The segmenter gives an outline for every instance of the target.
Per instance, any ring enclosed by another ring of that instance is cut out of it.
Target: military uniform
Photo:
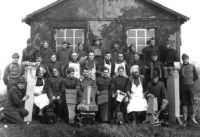
[[[19,124],[19,123],[23,123],[23,119],[27,114],[28,116],[28,112],[24,107],[24,105],[25,101],[23,101],[23,97],[24,97],[26,93],[25,89],[20,89],[16,86],[15,86],[11,88],[8,93],[8,96],[5,106],[3,110],[3,112],[5,119],[12,123]]]
[[[28,47],[24,49],[22,53],[22,62],[27,61],[32,62],[36,62],[36,60],[37,50],[35,48],[31,47]]]
[[[64,65],[68,64],[69,62],[70,56],[70,52],[71,54],[72,50],[69,46],[69,48],[64,48],[62,47],[61,49],[57,51],[57,60],[63,64]]]
[[[18,78],[24,74],[24,66],[21,65],[17,63],[12,62],[12,63],[9,64],[6,68],[4,72],[3,80],[5,84],[7,86],[8,92],[9,90],[9,89],[17,84],[18,80]]]
[[[61,77],[57,76],[58,77],[53,76],[49,78],[48,79],[48,96],[50,99],[51,106],[53,107],[55,111],[57,116],[60,117],[61,115],[61,101],[62,103],[61,97],[63,93],[63,79]],[[54,100],[52,100],[53,95],[55,97],[61,96],[60,97],[60,99]]]
[[[151,61],[151,58],[153,53],[158,53],[158,48],[155,46],[149,46],[145,47],[142,51],[143,55],[143,59],[146,65],[147,64]]]
[[[53,75],[53,69],[56,68],[59,72],[59,74],[63,74],[61,73],[62,71],[61,70],[61,66],[60,62],[57,61],[53,62],[52,61],[48,64],[47,69],[47,73],[49,77]]]
[[[43,56],[42,57],[42,63],[45,65],[49,65],[47,64],[51,62],[51,56],[54,52],[50,47],[46,48],[44,48],[42,47],[39,52],[39,55]]]
[[[127,77],[123,76],[119,76],[121,75],[117,76],[113,79],[111,86],[111,92],[112,96],[114,94],[116,94],[117,90],[122,91],[122,92],[127,93],[127,86],[129,79]],[[112,101],[112,111],[114,112],[113,115],[115,119],[117,116],[117,114],[118,112],[122,112],[125,117],[126,115],[126,103],[125,105],[124,101],[120,102],[116,101],[116,99],[115,97]]]

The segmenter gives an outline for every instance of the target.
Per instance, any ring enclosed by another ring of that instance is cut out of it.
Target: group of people
[[[122,49],[118,42],[113,43],[111,50],[106,50],[103,46],[102,48],[101,39],[96,38],[92,46],[85,46],[80,42],[75,50],[71,48],[70,44],[65,41],[62,42],[62,47],[55,52],[49,45],[48,41],[44,41],[39,51],[33,47],[31,39],[27,39],[27,46],[23,51],[21,65],[19,62],[19,53],[14,53],[12,57],[14,61],[6,67],[3,79],[8,91],[8,97],[4,107],[0,111],[0,119],[5,119],[14,123],[23,123],[23,117],[27,115],[28,113],[24,107],[24,103],[28,98],[25,89],[26,89],[25,68],[33,62],[37,62],[36,78],[36,84],[34,87],[34,104],[38,111],[37,115],[42,116],[44,111],[47,106],[52,106],[58,118],[63,120],[69,123],[69,109],[67,109],[66,96],[65,89],[72,89],[76,90],[77,98],[77,105],[80,104],[83,97],[83,92],[86,87],[91,86],[97,88],[97,97],[103,92],[107,91],[107,100],[102,103],[95,102],[98,104],[98,112],[95,119],[99,122],[113,122],[121,117],[126,122],[132,122],[141,123],[145,121],[148,105],[147,98],[156,98],[158,103],[158,110],[160,113],[159,119],[163,121],[167,121],[168,117],[167,109],[168,101],[166,86],[166,80],[169,75],[174,62],[180,61],[178,54],[173,48],[173,42],[170,41],[166,43],[166,48],[161,57],[158,47],[155,44],[155,39],[151,38],[148,42],[148,46],[143,49],[141,54],[135,51],[135,45],[131,44],[127,50]],[[180,69],[180,75],[181,101],[183,108],[184,121],[188,121],[188,113],[190,118],[194,123],[198,124],[195,119],[193,107],[193,87],[194,81],[198,79],[198,75],[195,67],[189,63],[189,59],[188,55],[184,54],[182,56],[183,64]]]

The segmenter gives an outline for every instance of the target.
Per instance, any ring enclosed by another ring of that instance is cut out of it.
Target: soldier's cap
[[[26,82],[25,78],[26,77],[22,76],[18,79],[18,83],[23,84],[27,83]]]
[[[153,51],[152,56],[158,56],[158,55],[155,51],[154,53]]]
[[[68,69],[67,67],[67,72],[68,74],[75,71],[74,68],[70,67]]]
[[[20,57],[19,53],[14,53],[12,56],[12,58],[20,58]]]

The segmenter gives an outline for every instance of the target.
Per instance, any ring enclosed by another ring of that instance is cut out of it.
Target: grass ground
[[[0,137],[199,137],[200,135],[200,128],[193,127],[189,127],[185,128],[176,125],[169,127],[153,127],[150,125],[128,125],[120,126],[104,124],[94,125],[89,125],[81,128],[70,126],[64,123],[59,123],[55,125],[43,125],[39,124],[21,125],[17,125],[9,124],[7,128],[4,127],[4,125],[0,124]]]

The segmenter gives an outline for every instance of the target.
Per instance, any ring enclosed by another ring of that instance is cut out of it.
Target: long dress
[[[138,87],[135,83],[134,85],[134,80],[132,81],[131,94],[131,98],[127,107],[127,113],[134,112],[148,111],[147,110],[147,102],[145,98],[144,99],[143,88],[140,78],[139,80],[139,84]]]

